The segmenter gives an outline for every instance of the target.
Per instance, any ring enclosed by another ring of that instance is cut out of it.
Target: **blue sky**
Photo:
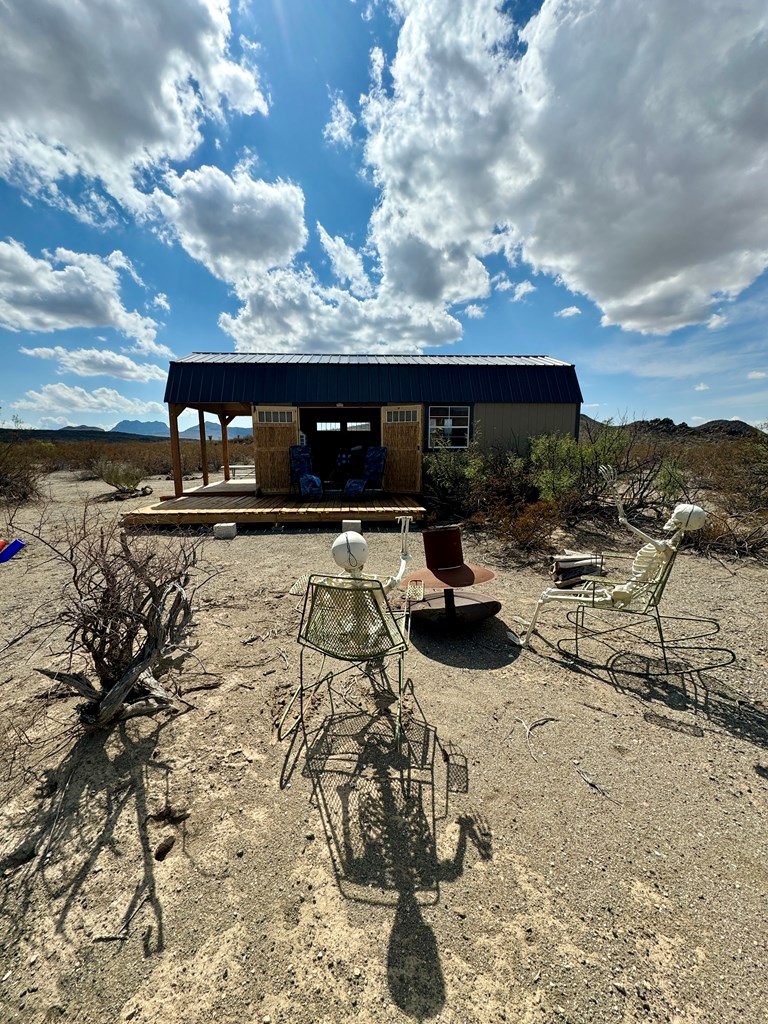
[[[768,420],[768,8],[758,0],[729,4],[714,0],[547,0],[543,4],[478,0],[138,0],[27,0],[0,7],[0,418],[43,427],[165,418],[162,400],[168,359],[197,351],[544,353],[575,363],[589,414],[601,419],[667,416],[693,424],[720,418]]]

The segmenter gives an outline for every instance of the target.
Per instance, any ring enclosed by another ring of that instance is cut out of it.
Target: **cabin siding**
[[[482,449],[498,447],[514,449],[523,457],[529,453],[531,438],[548,433],[557,433],[576,436],[579,414],[579,405],[567,403],[558,404],[526,403],[477,403],[474,407],[472,419],[473,427],[473,436]]]

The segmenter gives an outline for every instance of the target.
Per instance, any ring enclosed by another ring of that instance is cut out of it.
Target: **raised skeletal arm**
[[[658,540],[632,524],[627,519],[618,488],[618,476],[614,467],[609,465],[600,465],[599,472],[606,484],[611,487],[614,493],[614,498],[618,513],[618,522],[646,542],[652,544],[659,549],[668,546],[669,542],[665,539]]]

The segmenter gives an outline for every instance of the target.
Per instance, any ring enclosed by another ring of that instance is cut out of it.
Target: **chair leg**
[[[540,610],[543,603],[540,599],[537,604],[532,618],[530,622],[524,639],[522,645],[523,649],[527,647],[530,639],[534,631]]]
[[[655,619],[659,636],[665,668],[665,672],[669,675],[669,668],[663,631],[663,629],[659,612],[658,607],[654,608],[655,615]]]

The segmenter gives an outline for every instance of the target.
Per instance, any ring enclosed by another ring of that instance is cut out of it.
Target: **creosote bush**
[[[142,469],[127,462],[114,462],[100,459],[93,468],[98,477],[121,493],[131,493],[136,491],[143,477]]]

